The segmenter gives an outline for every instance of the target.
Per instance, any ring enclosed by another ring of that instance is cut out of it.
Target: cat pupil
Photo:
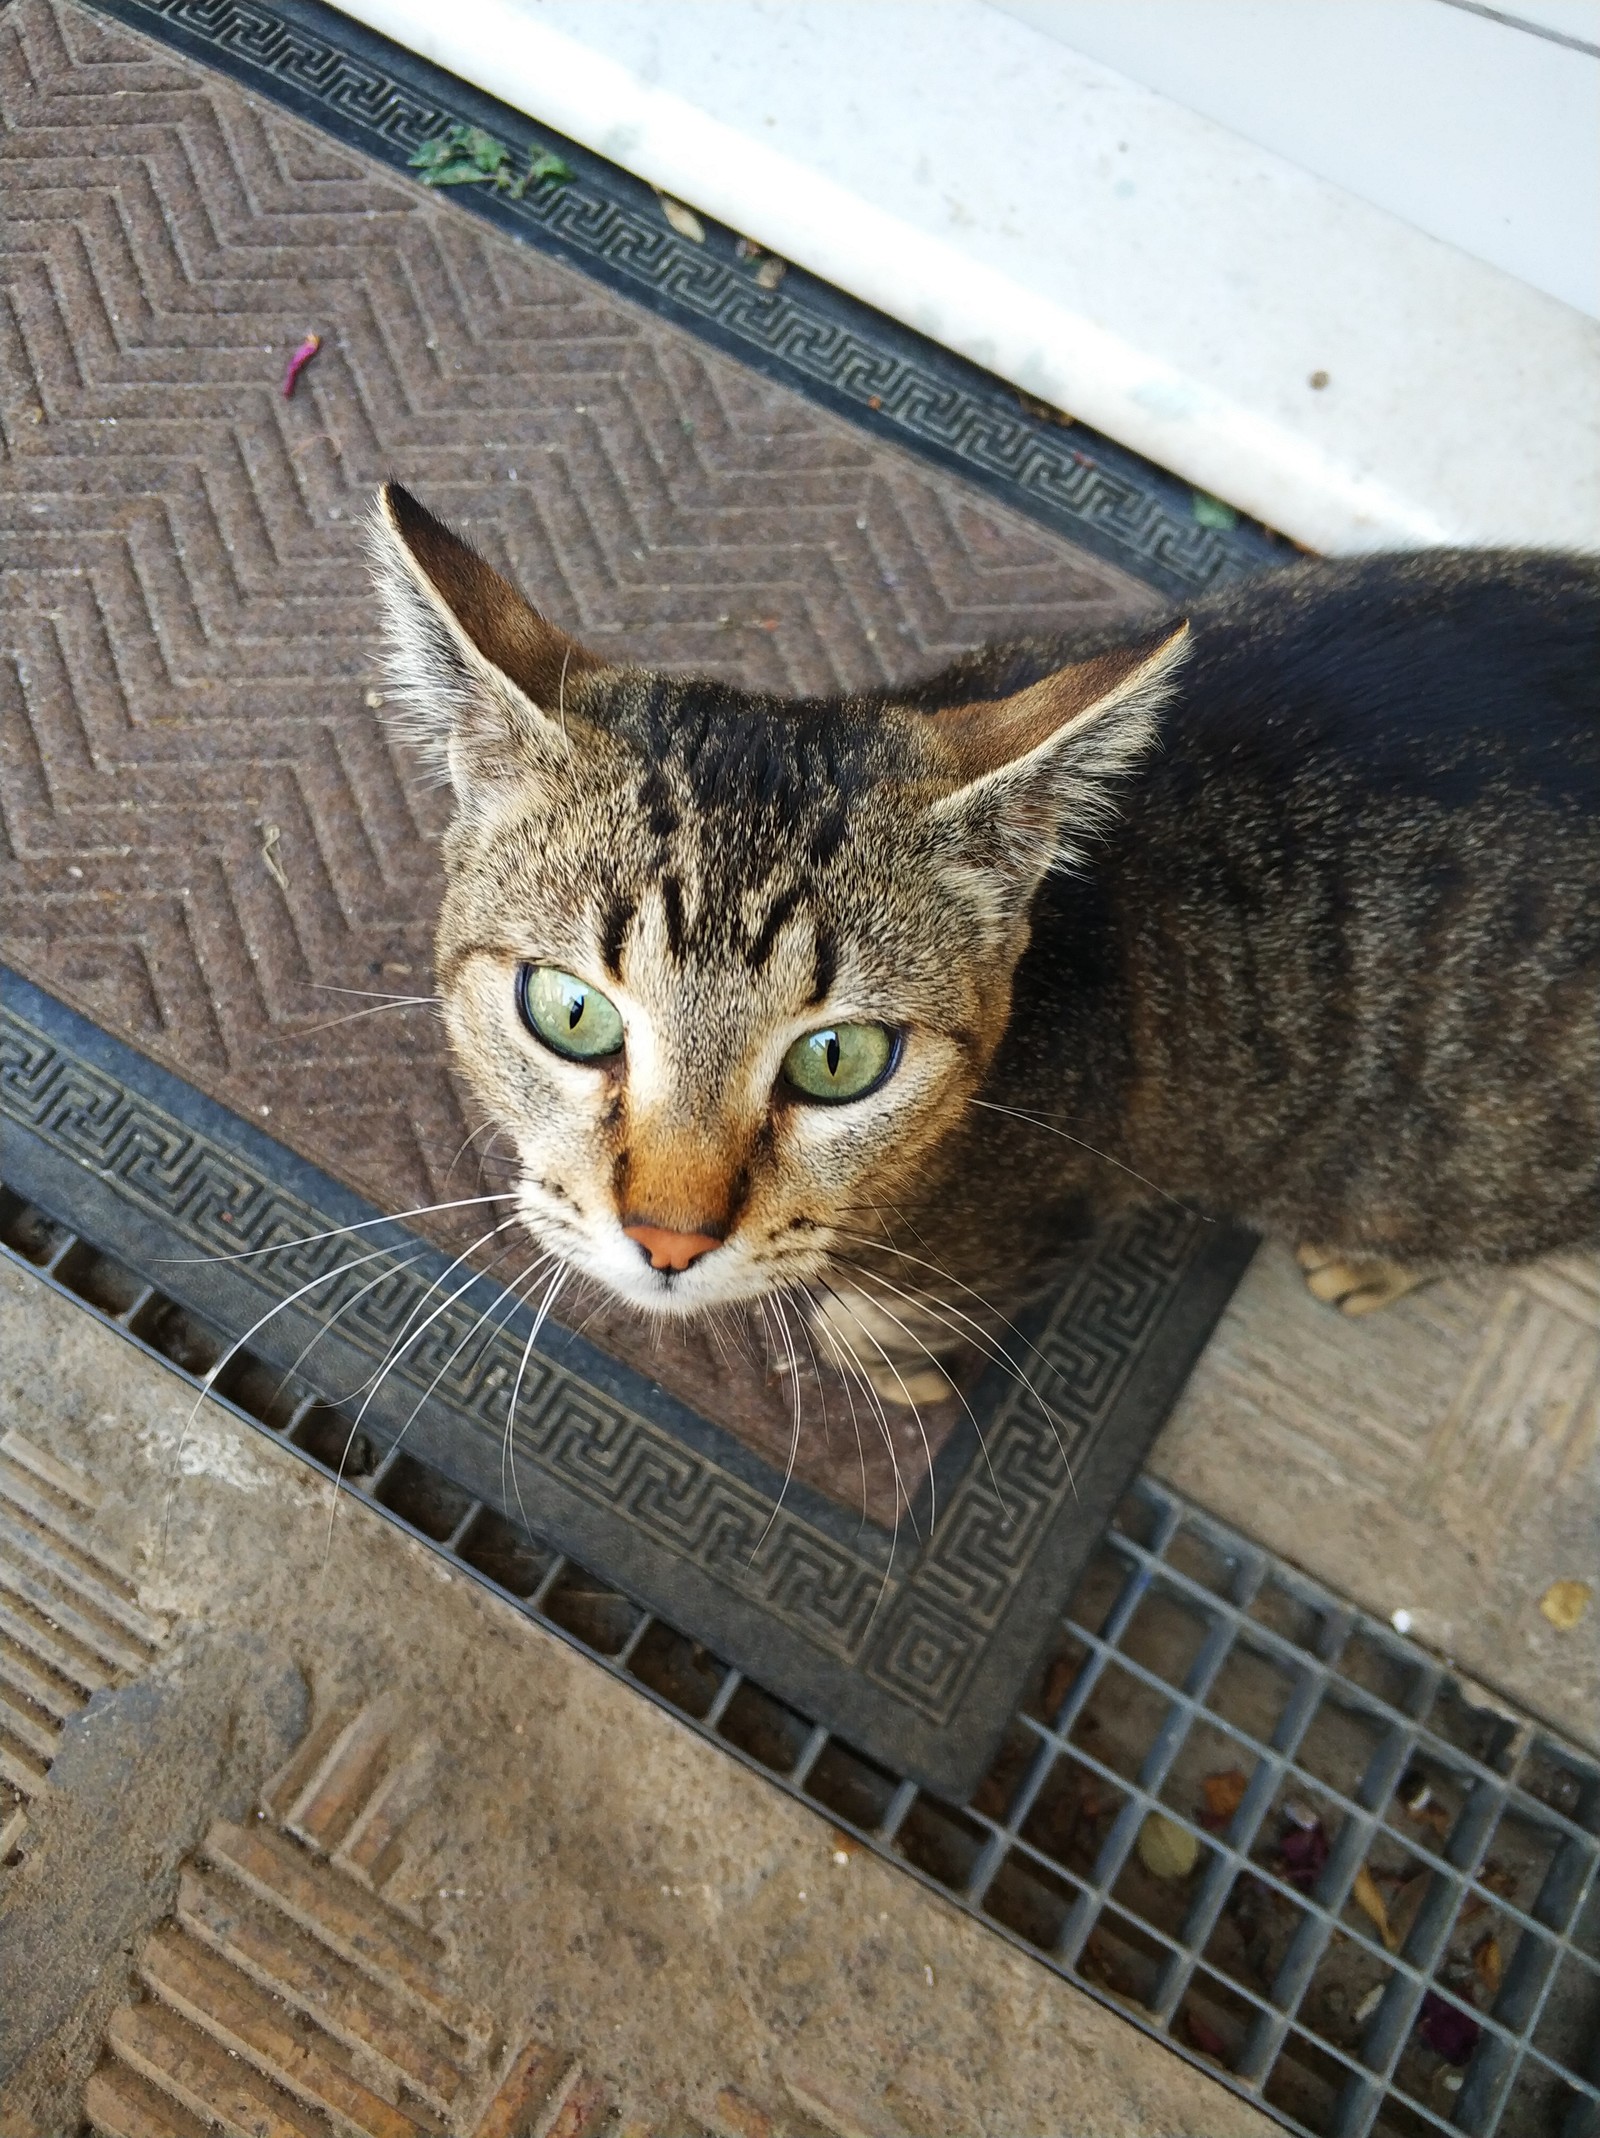
[[[840,1047],[837,1033],[830,1033],[827,1038],[826,1051],[829,1075],[837,1076],[840,1058]]]
[[[569,1030],[575,1028],[583,1016],[586,1006],[586,996],[582,994],[577,994],[574,999],[569,1011]]]

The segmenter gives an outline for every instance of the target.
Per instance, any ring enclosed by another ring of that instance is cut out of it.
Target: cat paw
[[[907,1325],[916,1313],[910,1306],[903,1317],[890,1314],[860,1290],[849,1286],[833,1291],[813,1308],[811,1325],[837,1368],[846,1375],[864,1379],[881,1402],[905,1408],[932,1406],[955,1395],[955,1384],[937,1363],[931,1342],[916,1355],[908,1355],[907,1337],[917,1344],[917,1333]]]
[[[927,1365],[896,1369],[876,1363],[866,1368],[867,1376],[877,1394],[884,1402],[910,1408],[935,1405],[953,1396],[956,1391],[953,1383],[941,1370]]]
[[[1428,1280],[1426,1274],[1380,1257],[1349,1255],[1304,1244],[1296,1250],[1296,1259],[1305,1275],[1306,1286],[1314,1297],[1350,1316],[1366,1315],[1389,1305]]]

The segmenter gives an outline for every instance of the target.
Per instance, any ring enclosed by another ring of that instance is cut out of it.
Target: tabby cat
[[[402,488],[388,485],[373,518],[373,550],[407,734],[455,789],[436,962],[450,1037],[468,1082],[515,1143],[520,1215],[539,1243],[628,1303],[674,1317],[783,1291],[894,1400],[930,1400],[947,1388],[938,1363],[1036,1287],[1066,1244],[1130,1201],[1164,1194],[1296,1244],[1315,1295],[1355,1314],[1384,1303],[1429,1272],[1600,1240],[1600,561],[1547,554],[1438,552],[1307,563],[1208,594],[1169,622],[988,647],[905,689],[798,702],[609,662],[568,638]]]

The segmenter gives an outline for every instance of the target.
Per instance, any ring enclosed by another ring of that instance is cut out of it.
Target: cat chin
[[[636,1277],[632,1272],[620,1280],[614,1266],[591,1267],[590,1271],[619,1303],[667,1321],[687,1321],[720,1307],[748,1307],[772,1288],[761,1281],[750,1285],[731,1285],[716,1280],[712,1272],[689,1271],[666,1279],[642,1265]]]

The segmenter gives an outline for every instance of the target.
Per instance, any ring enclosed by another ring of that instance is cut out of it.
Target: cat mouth
[[[717,1242],[682,1268],[661,1268],[651,1261],[636,1242],[620,1233],[614,1242],[586,1243],[580,1264],[622,1304],[663,1319],[686,1320],[720,1307],[752,1305],[778,1287],[771,1272],[738,1241]]]
[[[772,1260],[762,1249],[772,1245],[737,1233],[730,1237],[684,1233],[638,1221],[597,1226],[573,1222],[570,1213],[548,1207],[542,1195],[530,1195],[525,1187],[521,1200],[521,1220],[537,1243],[604,1291],[620,1305],[664,1319],[685,1320],[719,1307],[752,1306],[773,1292],[785,1290],[797,1276],[815,1276],[817,1257],[806,1253],[804,1270],[797,1269],[792,1242]]]

